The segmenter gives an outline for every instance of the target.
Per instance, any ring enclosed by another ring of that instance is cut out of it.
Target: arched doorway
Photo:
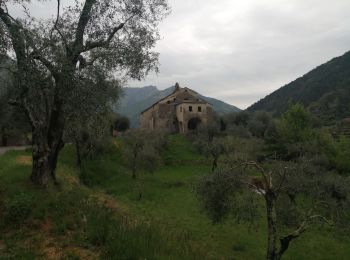
[[[190,119],[188,122],[188,130],[193,131],[191,130],[196,130],[201,123],[201,120],[198,118],[197,117]]]

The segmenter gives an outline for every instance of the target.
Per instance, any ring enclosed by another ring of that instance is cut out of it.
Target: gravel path
[[[31,147],[29,146],[10,146],[6,147],[0,147],[0,155],[1,155],[8,151],[13,150],[26,150],[24,149]]]

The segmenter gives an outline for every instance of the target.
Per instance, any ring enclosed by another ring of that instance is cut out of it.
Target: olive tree
[[[124,137],[124,143],[123,156],[128,167],[131,170],[133,179],[136,179],[139,172],[144,171],[153,173],[156,168],[162,163],[161,154],[166,148],[167,143],[166,140],[166,133],[159,131],[132,130],[131,130]]]
[[[219,169],[213,174],[209,175],[201,180],[197,188],[197,192],[204,208],[214,222],[219,222],[231,212],[238,221],[255,222],[260,216],[265,215],[267,225],[267,242],[266,259],[271,260],[280,259],[289,247],[291,242],[299,237],[308,230],[311,224],[316,224],[321,221],[335,227],[349,227],[350,196],[349,179],[337,174],[320,169],[304,159],[296,163],[286,162],[272,162],[261,164],[254,161],[237,161],[234,167]]]
[[[46,185],[51,177],[56,180],[55,172],[58,155],[64,145],[63,136],[66,126],[69,122],[72,111],[78,110],[83,101],[80,97],[81,89],[87,86],[97,86],[104,85],[110,82],[122,82],[130,78],[141,79],[151,70],[157,70],[158,53],[151,50],[159,38],[158,29],[158,24],[168,12],[167,0],[125,0],[115,1],[103,0],[99,1],[93,0],[76,1],[62,11],[58,0],[56,14],[54,18],[44,20],[31,17],[29,13],[23,18],[13,18],[8,10],[8,6],[13,3],[25,4],[29,0],[0,0],[0,35],[1,45],[0,52],[11,54],[16,62],[16,93],[10,101],[23,109],[31,125],[33,145],[33,163],[31,179],[34,183]],[[96,109],[91,106],[90,110]]]

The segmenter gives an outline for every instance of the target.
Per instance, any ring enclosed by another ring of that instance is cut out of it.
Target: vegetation
[[[317,142],[317,130],[313,128],[311,115],[299,103],[290,107],[275,124],[275,133],[271,136],[265,135],[267,153],[259,158],[251,152],[241,152],[242,148],[238,145],[231,150],[226,150],[226,153],[232,153],[229,159],[211,175],[204,177],[198,185],[197,192],[202,201],[203,207],[214,222],[218,222],[231,212],[238,222],[256,222],[261,212],[259,212],[260,201],[264,199],[267,224],[267,259],[281,259],[289,247],[292,241],[308,230],[310,225],[320,221],[343,230],[350,227],[347,223],[350,216],[350,200],[349,177],[339,168],[320,164],[316,158],[328,156],[323,152],[326,146]],[[242,125],[249,129],[248,123],[251,119],[262,122],[260,113],[252,116],[245,112],[235,116],[233,122],[237,125]],[[342,153],[346,145],[338,149],[333,146],[335,154]],[[339,143],[344,143],[344,139],[340,139]],[[259,150],[258,146],[254,146],[254,150]],[[226,139],[223,143],[229,143]]]
[[[118,97],[118,90],[123,80],[130,79],[141,79],[151,70],[157,70],[157,64],[158,54],[151,50],[159,38],[157,28],[159,23],[168,11],[167,1],[134,1],[128,0],[115,2],[87,0],[64,9],[62,14],[59,0],[57,8],[57,16],[44,21],[31,17],[27,14],[24,19],[14,19],[8,12],[8,6],[12,3],[26,4],[27,0],[21,1],[0,1],[0,24],[1,54],[14,54],[15,66],[15,80],[12,103],[18,105],[25,113],[32,127],[33,161],[31,180],[39,185],[46,185],[51,178],[56,182],[56,167],[58,155],[64,144],[63,136],[67,125],[75,115],[82,111],[89,112],[99,111],[100,106],[107,106]]]
[[[202,201],[198,199],[194,191],[203,180],[218,175],[211,173],[212,162],[207,160],[205,154],[198,153],[196,147],[183,135],[169,135],[162,147],[162,151],[158,156],[160,162],[151,173],[146,166],[139,164],[136,180],[132,180],[132,169],[124,152],[130,145],[126,137],[118,137],[103,151],[90,159],[84,160],[80,172],[75,166],[75,153],[73,145],[66,146],[59,160],[58,175],[62,184],[61,187],[51,186],[45,190],[39,189],[28,182],[25,172],[30,171],[30,152],[11,152],[0,157],[1,168],[0,172],[2,221],[0,244],[5,244],[0,257],[27,258],[73,257],[83,259],[96,258],[110,258],[120,256],[124,259],[137,259],[141,258],[156,259],[170,258],[175,259],[228,259],[233,257],[237,259],[254,259],[263,258],[267,238],[266,233],[267,223],[260,217],[265,213],[263,201],[263,197],[254,192],[247,192],[235,198],[235,212],[231,207],[226,218],[214,225],[201,209]],[[331,226],[327,228],[318,223],[307,228],[309,231],[296,240],[284,254],[284,259],[326,259],[330,255],[341,259],[350,256],[347,245],[350,241],[346,232],[332,232],[337,227]],[[218,169],[235,159],[232,151],[236,151],[256,158],[255,150],[261,150],[262,146],[261,141],[232,136],[221,136],[224,140],[225,151],[232,152],[222,154],[218,161]],[[277,213],[286,216],[287,232],[295,225],[289,211],[282,211]],[[335,191],[342,189],[339,182]],[[153,140],[152,135],[143,140]],[[252,171],[252,176],[257,176],[257,172]],[[282,196],[284,203],[289,200]],[[318,251],[313,250],[317,244]]]
[[[113,129],[119,132],[124,132],[130,128],[130,122],[129,118],[125,116],[121,116],[117,114],[115,119],[114,120],[113,125]]]
[[[129,130],[130,123],[127,117],[114,114],[114,105],[121,96],[121,86],[129,79],[142,79],[152,70],[157,70],[158,53],[152,50],[159,38],[158,25],[168,12],[167,0],[78,1],[61,13],[61,1],[57,1],[57,16],[51,19],[39,21],[28,15],[21,19],[15,19],[8,13],[10,4],[27,4],[27,0],[0,0],[0,57],[5,57],[0,68],[0,77],[5,83],[0,86],[0,131],[5,146],[10,133],[26,135],[31,128],[33,148],[20,152],[8,152],[0,156],[0,259],[259,259],[265,255],[267,260],[292,259],[350,259],[349,243],[350,219],[350,139],[337,129],[334,122],[348,116],[349,53],[333,60],[272,94],[249,109],[219,117],[221,111],[238,109],[213,100],[209,100],[220,113],[186,136],[159,131]],[[143,105],[160,95],[154,87],[148,87],[149,95]],[[164,96],[171,88],[160,92]],[[26,175],[31,171],[30,182]],[[141,108],[137,106],[132,113]]]
[[[99,191],[90,189],[79,183],[78,172],[74,167],[74,147],[67,147],[62,154],[58,165],[61,187],[51,186],[46,189],[40,189],[29,183],[25,173],[30,171],[30,151],[24,152],[10,152],[0,157],[0,162],[2,166],[0,170],[1,211],[0,218],[0,259],[31,259],[35,258],[48,259],[68,258],[81,259],[95,259],[99,258],[108,259],[117,257],[119,259],[138,259],[142,258],[155,259],[164,259],[170,255],[177,259],[195,259],[196,256],[187,242],[186,235],[180,230],[169,233],[166,226],[153,221],[144,221],[141,217],[131,213],[129,207],[116,200],[111,196]]]

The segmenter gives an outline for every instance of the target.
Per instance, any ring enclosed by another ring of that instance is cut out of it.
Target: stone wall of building
[[[141,113],[140,120],[140,127],[144,129],[161,129],[174,132],[187,133],[189,130],[189,121],[192,128],[196,127],[200,124],[207,124],[212,119],[213,113],[211,105],[202,100],[198,96],[198,94],[191,90],[186,88],[181,88],[177,87],[173,94],[168,96]]]
[[[200,120],[200,123],[205,125],[212,119],[213,115],[213,113],[211,105],[207,103],[201,103],[190,102],[186,103],[183,103],[177,106],[176,111],[176,112],[180,127],[180,132],[185,133],[189,132],[188,125],[189,121],[192,119],[196,118]]]

